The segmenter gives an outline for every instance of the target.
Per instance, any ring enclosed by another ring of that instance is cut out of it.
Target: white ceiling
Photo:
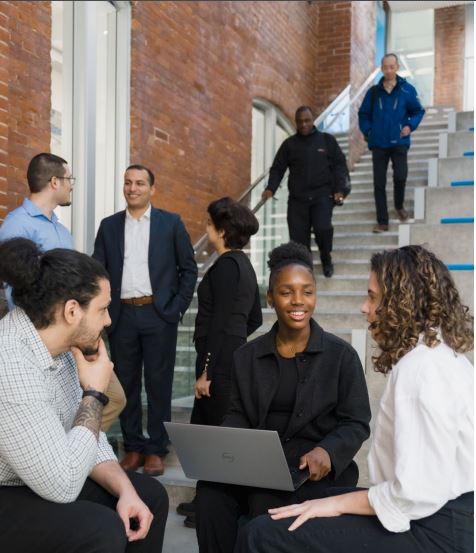
[[[404,1],[394,0],[392,1],[388,1],[391,11],[395,12],[410,11],[415,11],[431,9],[445,8],[463,4],[473,4],[473,1],[429,1],[425,0],[417,1]]]

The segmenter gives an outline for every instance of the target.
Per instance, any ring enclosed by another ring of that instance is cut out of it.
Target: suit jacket
[[[317,446],[324,448],[329,454],[332,462],[333,474],[336,479],[348,466],[370,433],[369,423],[371,416],[368,394],[364,373],[358,355],[351,345],[339,338],[323,330],[315,321],[311,319],[311,335],[305,351],[297,355],[298,381],[295,404],[282,440],[285,454],[288,459],[301,456]],[[222,426],[264,429],[270,406],[279,385],[280,374],[279,361],[275,343],[277,322],[268,333],[240,347],[234,354],[234,374],[229,409]]]
[[[197,267],[190,238],[179,215],[151,207],[149,248],[148,257],[149,272],[154,301],[154,306],[159,316],[169,323],[176,324],[181,318],[191,302],[197,278]],[[109,273],[111,286],[111,304],[109,310],[112,322],[107,333],[113,333],[121,308],[120,298],[122,281],[124,253],[125,211],[121,211],[102,220],[95,241],[93,257],[102,263]]]

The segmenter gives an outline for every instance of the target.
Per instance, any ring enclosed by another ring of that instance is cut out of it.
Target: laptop
[[[284,454],[278,433],[274,431],[188,424],[169,422],[164,422],[167,431],[186,476],[192,479],[288,491],[294,491],[309,478],[309,469],[299,470],[299,460],[297,459],[289,466]]]

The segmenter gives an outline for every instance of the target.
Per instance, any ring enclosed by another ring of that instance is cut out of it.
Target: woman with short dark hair
[[[200,553],[233,553],[240,517],[244,515],[253,518],[266,512],[271,507],[323,496],[330,486],[356,486],[358,479],[358,468],[353,458],[369,435],[370,408],[365,378],[357,352],[344,340],[323,330],[313,318],[316,301],[316,283],[311,252],[304,246],[291,241],[274,249],[269,255],[270,276],[267,296],[268,304],[276,311],[277,321],[269,332],[244,345],[235,352],[233,359],[234,369],[230,406],[222,426],[276,431],[281,440],[285,457],[292,469],[302,469],[310,478],[293,492],[201,481],[197,485],[197,533]]]
[[[270,510],[271,518],[267,515],[257,518],[242,530],[235,553],[293,553],[303,551],[318,553],[422,553],[469,553],[473,551],[474,428],[473,417],[474,370],[464,353],[473,349],[473,318],[462,302],[447,267],[430,252],[419,246],[409,246],[372,256],[367,299],[361,308],[369,323],[369,329],[381,351],[373,359],[376,370],[389,375],[381,401],[368,460],[371,485],[369,489],[353,489],[346,493]]]
[[[195,399],[191,419],[193,424],[220,425],[228,408],[231,385],[232,356],[235,350],[246,342],[247,337],[261,325],[262,317],[258,285],[255,272],[248,257],[242,250],[252,236],[258,231],[259,223],[249,208],[227,197],[212,202],[208,207],[208,218],[206,228],[209,241],[219,255],[218,260],[208,270],[198,288],[198,309],[195,325],[194,341],[197,354],[196,369]],[[194,527],[194,502],[179,504],[178,513],[186,516],[185,526]]]

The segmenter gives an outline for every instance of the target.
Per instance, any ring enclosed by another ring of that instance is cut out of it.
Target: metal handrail
[[[356,94],[335,114],[330,123],[325,128],[330,128],[336,119],[357,100],[379,72],[380,67],[376,67],[359,88]],[[350,85],[347,85],[328,107],[316,118],[315,125],[320,125],[332,110],[332,106],[339,104],[343,96],[348,92]],[[250,194],[266,177],[271,169],[269,168],[254,180],[240,196],[237,201],[240,202]],[[207,235],[205,232],[193,246],[196,257],[202,254],[206,251],[207,241]],[[208,257],[206,261],[201,267],[201,271],[204,271],[216,257],[216,252],[212,252]],[[261,197],[257,204],[250,210],[254,213],[258,212],[265,203]]]

